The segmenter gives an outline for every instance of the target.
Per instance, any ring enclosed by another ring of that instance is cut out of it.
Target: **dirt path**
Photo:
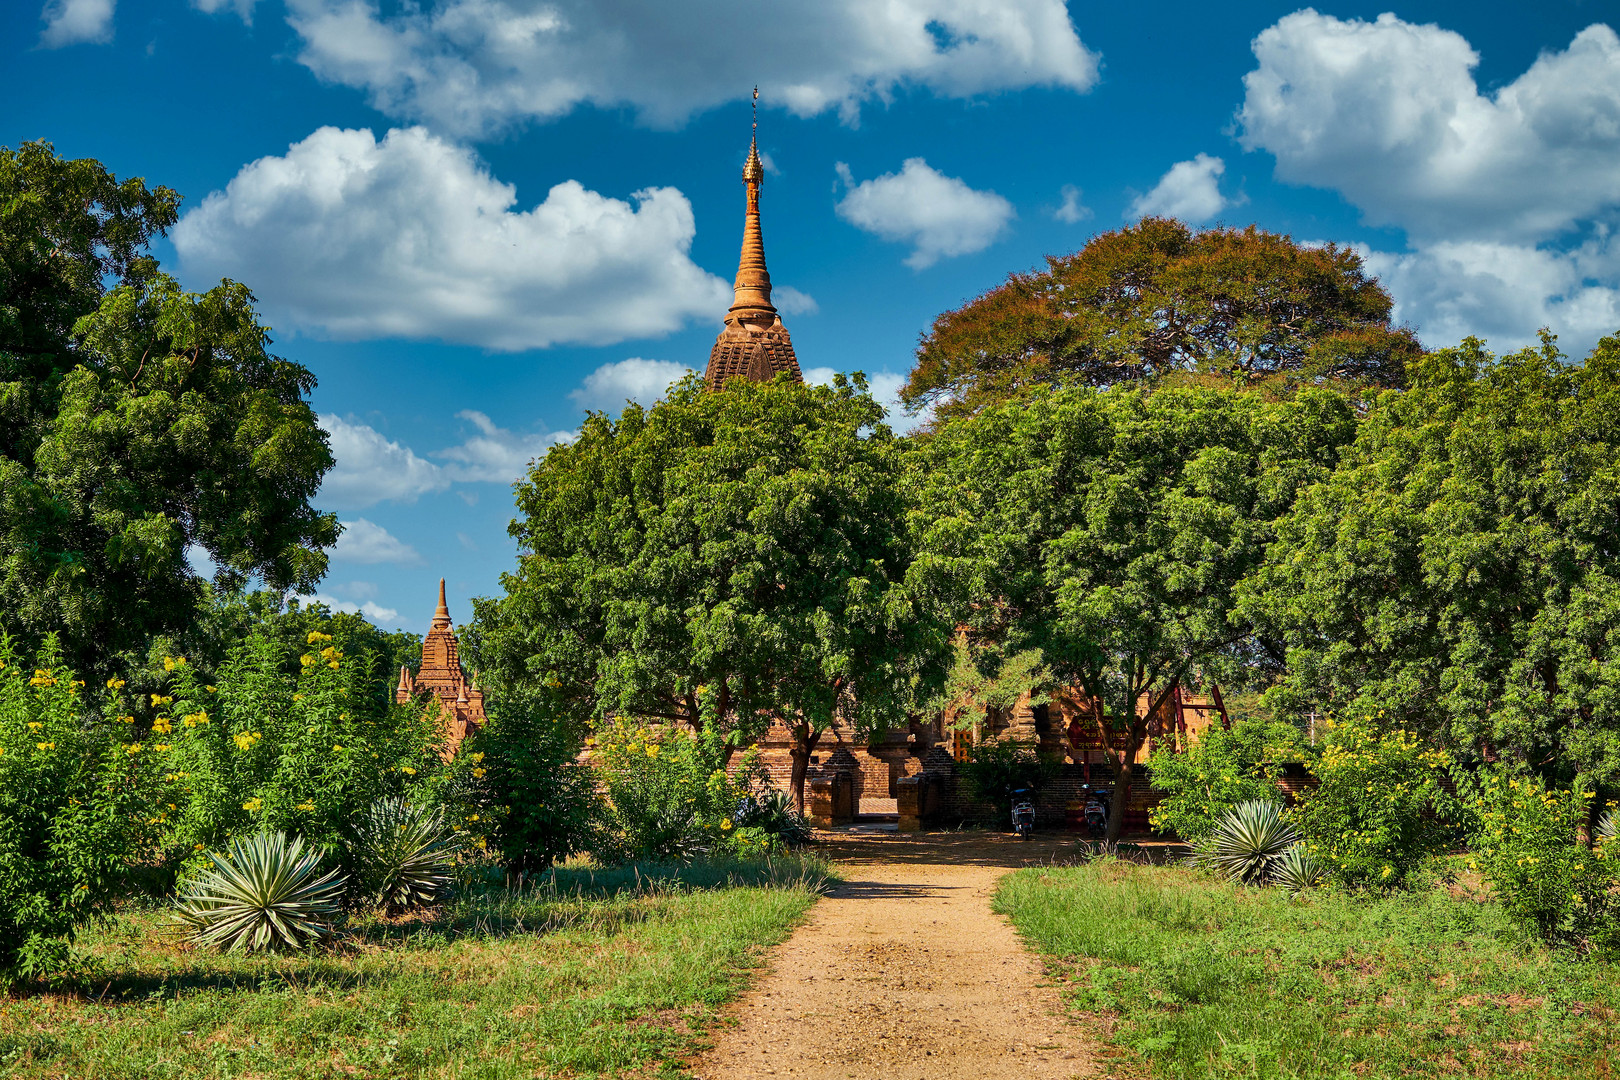
[[[777,951],[766,974],[734,1011],[735,1025],[720,1029],[714,1049],[691,1067],[699,1080],[736,1080],[766,1076],[812,1080],[1012,1080],[1066,1080],[1096,1072],[1085,1035],[1064,1019],[1056,990],[1042,985],[1040,961],[1025,951],[1010,925],[988,907],[996,882],[1009,868],[1066,858],[1073,841],[1035,840],[1026,843],[988,834],[948,833],[911,836],[867,833],[830,838],[825,851],[842,866],[846,881],[817,905],[808,923]]]

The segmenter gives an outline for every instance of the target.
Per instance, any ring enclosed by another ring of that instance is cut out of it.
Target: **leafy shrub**
[[[970,797],[993,804],[998,809],[998,819],[1005,821],[1011,809],[1010,791],[1023,787],[1036,791],[1055,775],[1061,766],[1060,760],[1040,755],[1035,747],[1009,740],[996,740],[982,743],[974,747],[968,761],[962,763],[961,771],[967,783]]]
[[[1605,843],[1594,850],[1579,842],[1578,829],[1587,819],[1590,793],[1549,788],[1536,779],[1511,775],[1499,768],[1483,771],[1461,785],[1473,816],[1472,864],[1490,884],[1504,911],[1527,933],[1549,944],[1610,951],[1620,936],[1620,898],[1609,893],[1619,877],[1614,854]]]
[[[82,684],[62,665],[54,639],[49,639],[31,666],[19,662],[10,638],[0,633],[0,981],[19,975],[37,976],[66,955],[64,939],[125,888],[131,859],[150,853],[156,831],[152,774],[161,769],[162,753],[144,741],[125,740],[123,724],[96,716],[86,707]]]
[[[1239,803],[1280,799],[1280,790],[1276,781],[1284,764],[1307,761],[1308,753],[1297,729],[1285,722],[1243,719],[1228,729],[1213,727],[1204,732],[1189,748],[1179,753],[1162,750],[1153,754],[1148,764],[1153,786],[1163,797],[1150,814],[1150,822],[1156,830],[1172,832],[1192,843],[1209,836],[1220,817]]]
[[[1404,731],[1379,732],[1370,717],[1330,725],[1326,745],[1313,768],[1320,785],[1303,796],[1296,816],[1311,852],[1325,864],[1336,881],[1353,888],[1406,886],[1413,873],[1444,847],[1450,832],[1434,810],[1442,798],[1441,782],[1450,763],[1447,755],[1424,745],[1416,736]]]
[[[232,841],[225,856],[210,852],[211,867],[194,877],[176,901],[176,919],[190,927],[192,942],[230,952],[284,951],[304,948],[330,932],[329,920],[337,914],[346,882],[337,870],[320,873],[321,851],[307,849],[303,839],[273,830]]]
[[[257,631],[235,648],[216,676],[217,685],[205,685],[185,658],[166,658],[171,680],[167,693],[149,695],[156,712],[148,729],[151,748],[165,747],[164,802],[175,807],[164,816],[169,854],[182,858],[220,845],[231,837],[269,829],[295,833],[327,849],[341,845],[353,823],[377,800],[423,787],[443,769],[436,709],[419,705],[398,706],[380,692],[362,663],[351,663],[325,633],[309,631],[295,677],[285,673],[285,648]]]
[[[594,739],[593,767],[605,801],[605,829],[594,845],[596,855],[608,862],[653,861],[684,861],[708,853],[727,843],[736,823],[732,815],[747,791],[726,774],[724,744],[714,733],[694,734],[683,729],[655,728],[615,720],[599,729]]]
[[[432,903],[449,889],[459,844],[453,831],[445,824],[442,809],[423,806],[398,795],[380,800],[365,813],[350,839],[347,853],[358,898],[364,903],[390,913]]]
[[[762,836],[776,838],[787,848],[801,847],[813,839],[813,828],[808,818],[798,810],[790,794],[771,788],[767,788],[744,796],[740,801],[733,816],[739,834],[757,832]],[[736,839],[746,845],[758,845],[758,840],[740,835]]]
[[[1264,884],[1272,879],[1278,862],[1287,851],[1299,843],[1299,833],[1286,818],[1279,803],[1267,800],[1253,800],[1241,803],[1221,815],[1216,821],[1202,853],[1205,860],[1226,879],[1247,884]]]
[[[439,796],[452,812],[452,825],[469,836],[474,847],[492,851],[509,870],[528,874],[542,869],[588,846],[598,811],[595,776],[590,768],[575,762],[582,739],[559,702],[548,693],[486,692],[487,725],[464,744],[456,760],[446,769]]]

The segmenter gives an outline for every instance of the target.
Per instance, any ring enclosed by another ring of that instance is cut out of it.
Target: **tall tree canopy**
[[[861,380],[829,387],[734,380],[718,393],[691,376],[648,411],[631,403],[617,421],[592,413],[576,443],[551,449],[519,486],[512,534],[521,545],[518,572],[504,576],[505,598],[475,602],[477,659],[496,684],[553,683],[584,712],[708,725],[741,737],[759,734],[772,719],[783,721],[796,735],[794,787],[800,798],[809,749],[837,712],[867,733],[904,725],[922,682],[942,676],[948,628],[915,605],[902,584],[907,562],[900,447]]]
[[[1273,522],[1288,509],[1300,488],[1329,476],[1341,447],[1354,437],[1356,419],[1344,395],[1308,388],[1285,403],[1227,388],[1037,390],[1023,400],[997,405],[944,426],[917,455],[919,552],[911,572],[915,587],[952,612],[989,663],[1037,650],[1050,679],[1102,698],[1110,730],[1123,735],[1110,829],[1117,838],[1135,755],[1147,736],[1147,715],[1180,678],[1202,675],[1226,679],[1271,663],[1247,626],[1232,619],[1234,587],[1260,563],[1272,538]]]
[[[175,220],[179,195],[132,178],[120,181],[94,160],[63,160],[44,142],[14,150],[0,148],[0,628],[19,635],[26,647],[57,631],[70,661],[87,673],[99,671],[110,654],[185,625],[203,594],[186,557],[192,544],[209,553],[226,585],[256,575],[272,588],[310,589],[326,570],[324,551],[337,537],[337,520],[308,506],[333,458],[307,399],[315,380],[305,368],[268,354],[269,333],[256,319],[249,290],[229,280],[202,294],[185,292],[145,251]]]
[[[1342,710],[1384,711],[1389,722],[1425,732],[1465,754],[1508,757],[1553,778],[1620,786],[1620,336],[1604,339],[1584,364],[1567,365],[1549,337],[1541,346],[1496,359],[1475,339],[1414,364],[1411,390],[1381,395],[1332,479],[1306,493],[1284,521],[1263,571],[1245,586],[1241,610],[1287,642],[1289,674],[1271,696],[1296,708],[1314,700]]]
[[[1181,373],[1230,376],[1245,384],[1279,377],[1369,387],[1402,385],[1407,362],[1422,351],[1411,332],[1390,325],[1391,299],[1353,250],[1330,245],[1311,247],[1257,228],[1193,231],[1175,219],[1148,218],[1133,226],[1097,236],[1075,254],[1048,258],[1045,271],[1012,274],[1004,284],[939,317],[921,340],[902,399],[909,408],[934,406],[941,416],[970,412],[1037,384],[1081,384],[1101,387]]]

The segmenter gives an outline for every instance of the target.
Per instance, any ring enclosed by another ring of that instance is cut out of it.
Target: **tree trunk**
[[[808,810],[805,795],[805,786],[810,756],[820,739],[821,731],[808,731],[808,725],[801,724],[793,728],[794,741],[790,751],[791,764],[790,783],[793,797],[800,813],[807,814]]]
[[[1133,748],[1120,753],[1116,761],[1116,781],[1110,800],[1109,816],[1106,835],[1107,843],[1117,843],[1123,831],[1123,822],[1127,806],[1134,767],[1133,760],[1135,754]]]

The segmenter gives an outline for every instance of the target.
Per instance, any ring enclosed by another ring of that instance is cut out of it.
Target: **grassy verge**
[[[761,947],[783,939],[814,901],[824,867],[794,863],[613,871],[564,870],[522,886],[465,898],[412,922],[358,921],[330,949],[304,957],[232,957],[186,949],[165,932],[162,911],[129,912],[81,942],[89,948],[89,971],[74,984],[0,999],[0,1076],[65,1078],[477,1078],[491,1080],[541,1075],[610,1076],[654,1071],[700,1044],[702,1026],[742,984]]]
[[[1456,898],[1442,890],[1368,900],[1323,892],[1293,903],[1276,890],[1237,889],[1180,869],[1101,860],[1074,868],[1021,870],[1005,878],[995,900],[1064,985],[1065,998],[1111,1050],[1114,1073],[1169,1078],[1219,1077],[1300,1078],[1446,1076],[1540,1078],[1606,1078],[1619,1076],[1620,965],[1575,960],[1517,942],[1496,905],[1473,897]]]

